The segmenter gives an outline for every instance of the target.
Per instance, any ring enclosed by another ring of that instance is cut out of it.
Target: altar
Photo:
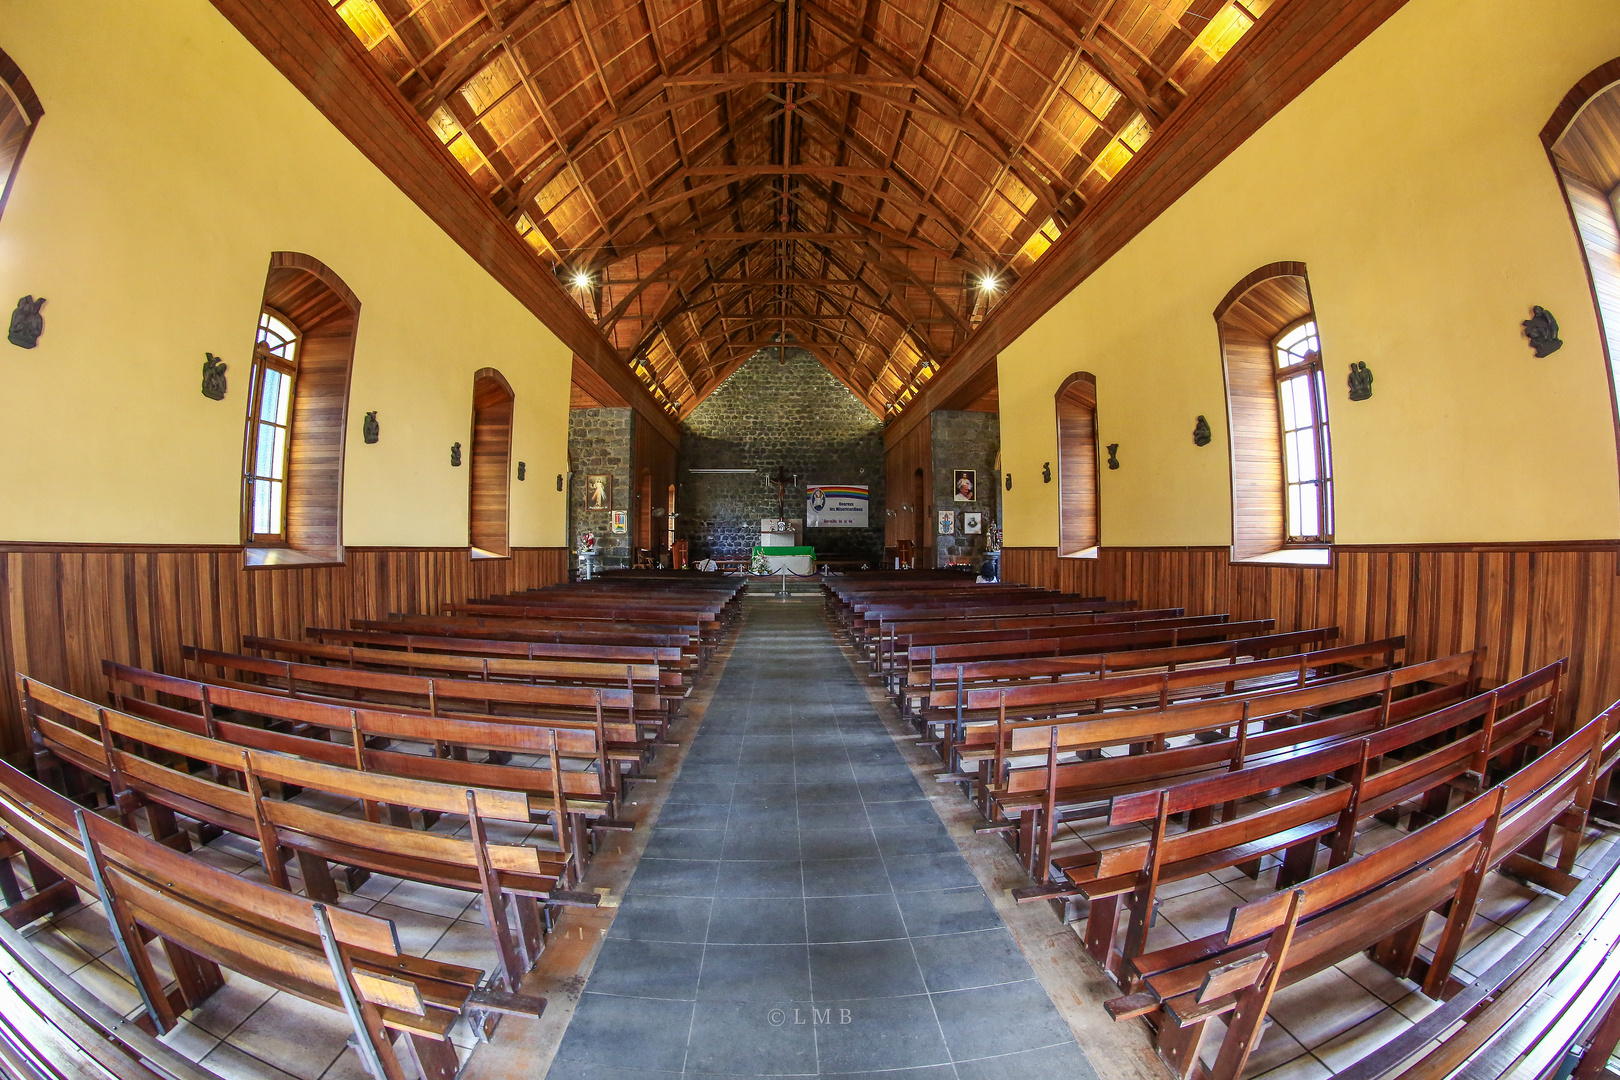
[[[758,545],[753,548],[753,566],[758,567],[762,559],[766,573],[773,575],[781,574],[784,570],[789,574],[807,576],[815,574],[815,549],[810,546],[774,546]]]

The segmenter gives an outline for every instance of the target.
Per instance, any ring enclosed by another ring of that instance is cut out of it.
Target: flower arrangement
[[[757,547],[753,551],[750,572],[755,575],[766,575],[770,573],[768,561],[762,549]]]
[[[596,538],[593,532],[587,531],[580,534],[578,550],[579,554],[594,554],[596,547]]]

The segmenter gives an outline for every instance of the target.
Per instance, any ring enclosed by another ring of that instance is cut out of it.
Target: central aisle
[[[818,597],[749,599],[739,639],[606,939],[549,1074],[555,1080],[647,1080],[678,1077],[882,1074],[885,1080],[974,1080],[1038,1076],[1046,1080],[1095,1080],[1095,1074],[927,799],[829,631]]]

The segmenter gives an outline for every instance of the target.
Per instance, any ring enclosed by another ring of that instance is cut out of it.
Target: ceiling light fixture
[[[573,279],[575,287],[583,289],[591,287],[591,278],[588,272],[580,270],[575,272]]]
[[[992,292],[996,290],[999,284],[998,280],[994,274],[985,274],[980,281],[980,286],[983,290]]]

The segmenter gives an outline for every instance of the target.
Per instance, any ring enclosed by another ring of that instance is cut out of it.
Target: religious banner
[[[818,485],[807,487],[806,527],[835,527],[868,528],[869,489],[867,485]]]

